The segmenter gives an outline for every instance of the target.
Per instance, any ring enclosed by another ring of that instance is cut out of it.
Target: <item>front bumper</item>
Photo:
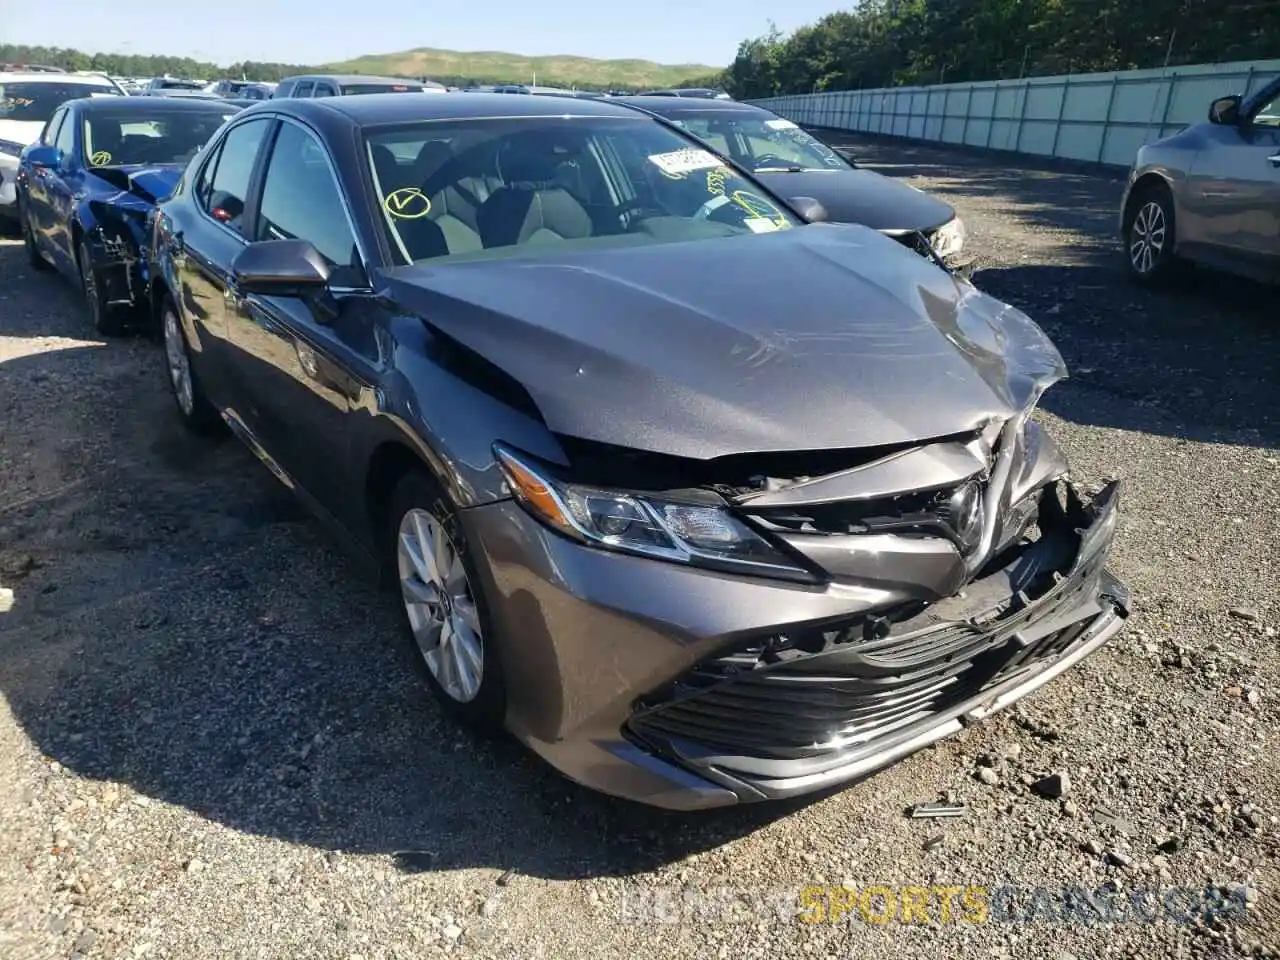
[[[1087,505],[1068,494],[1069,522],[999,570],[985,571],[957,596],[929,606],[874,638],[862,631],[871,613],[884,610],[884,593],[845,582],[814,586],[736,577],[583,547],[547,531],[510,500],[474,508],[463,514],[470,541],[478,550],[508,688],[508,727],[563,774],[596,790],[661,807],[694,809],[799,795],[854,781],[1017,701],[1091,653],[1120,629],[1128,607],[1128,591],[1103,567],[1114,537],[1119,489],[1114,484]],[[768,636],[814,629],[836,638],[819,651],[742,670],[740,654]]]

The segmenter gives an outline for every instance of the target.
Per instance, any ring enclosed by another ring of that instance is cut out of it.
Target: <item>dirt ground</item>
[[[143,337],[101,341],[66,282],[31,270],[16,239],[0,239],[0,586],[0,710],[0,958],[413,958],[442,954],[502,958],[1015,956],[1029,958],[1279,955],[1280,733],[1280,293],[1197,273],[1172,292],[1143,292],[1124,281],[1112,235],[1122,185],[1115,177],[1010,165],[1009,159],[844,136],[863,163],[942,195],[966,218],[980,286],[1028,311],[1057,339],[1073,375],[1045,397],[1043,416],[1085,482],[1124,477],[1125,509],[1113,566],[1135,591],[1136,613],[1119,639],[1015,709],[852,788],[807,802],[676,817],[609,800],[569,784],[511,743],[478,741],[451,728],[418,683],[382,598],[275,480],[232,440],[209,444],[183,434],[165,389],[161,349]],[[986,913],[944,917],[934,892],[924,922],[857,905],[833,923],[795,918],[804,886],[870,885],[977,888]],[[1157,895],[1157,918],[1086,924],[1034,905],[1067,887],[1116,896],[1170,888],[1222,896],[1224,915],[1185,923]],[[970,809],[957,821],[910,821],[903,809],[949,791]],[[1045,800],[1027,784],[1057,770],[1070,775],[1066,797]]]

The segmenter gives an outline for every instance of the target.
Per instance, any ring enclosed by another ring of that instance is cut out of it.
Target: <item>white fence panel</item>
[[[1161,70],[1145,70],[916,87],[888,88],[795,95],[751,101],[802,124],[1124,166],[1130,165],[1138,147],[1205,118],[1212,99],[1231,93],[1252,94],[1280,74],[1280,60],[1183,66]]]

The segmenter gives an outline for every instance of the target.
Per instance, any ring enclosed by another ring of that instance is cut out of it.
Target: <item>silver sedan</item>
[[[1280,78],[1247,99],[1235,94],[1212,102],[1207,122],[1192,125],[1173,135],[1140,148],[1121,205],[1120,227],[1130,274],[1141,283],[1164,281],[1176,271],[1178,260],[1194,261],[1266,281],[1280,280],[1280,82]]]

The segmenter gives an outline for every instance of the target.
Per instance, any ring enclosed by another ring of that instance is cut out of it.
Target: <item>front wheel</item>
[[[1172,198],[1166,187],[1155,187],[1145,191],[1132,203],[1124,234],[1126,258],[1129,274],[1137,282],[1150,285],[1163,282],[1169,278],[1174,265],[1175,217]]]
[[[205,396],[191,361],[191,356],[177,311],[172,299],[166,296],[162,306],[161,323],[169,385],[184,426],[193,433],[205,435],[215,432],[223,423],[216,409]]]
[[[504,679],[493,636],[492,623],[470,548],[458,517],[435,481],[423,471],[411,471],[402,478],[392,493],[388,535],[388,566],[395,573],[401,621],[432,692],[450,714],[483,732],[497,732],[502,726],[506,703]]]
[[[96,331],[107,336],[117,336],[123,333],[125,326],[123,312],[107,303],[98,281],[97,273],[87,241],[81,240],[78,250],[78,259],[84,296],[90,311],[91,322]]]

